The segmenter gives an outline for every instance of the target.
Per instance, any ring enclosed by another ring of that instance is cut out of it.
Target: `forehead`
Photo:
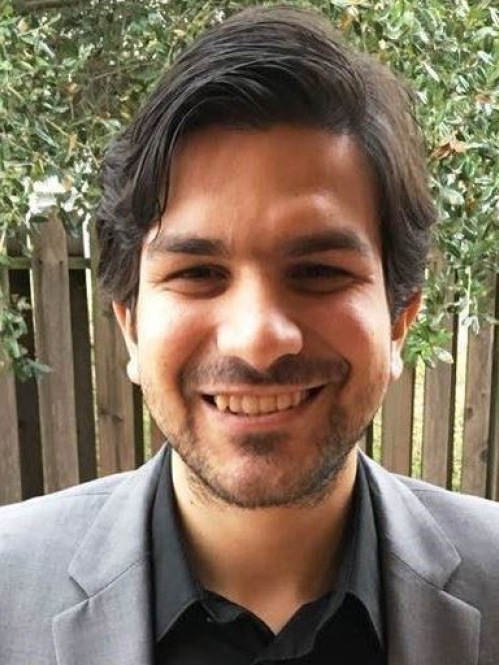
[[[350,235],[355,234],[373,245],[378,246],[379,238],[376,189],[367,159],[353,137],[346,135],[333,135],[324,130],[284,126],[276,126],[265,130],[228,129],[216,127],[200,131],[186,138],[177,147],[171,163],[167,205],[161,223],[160,236],[177,235],[217,238],[236,248],[264,247],[269,250],[281,242],[286,242],[298,234],[334,231]],[[154,230],[145,241],[147,246],[157,234]]]

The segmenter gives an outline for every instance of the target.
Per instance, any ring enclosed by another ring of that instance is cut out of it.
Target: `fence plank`
[[[21,471],[22,493],[24,499],[42,495],[44,491],[41,436],[39,418],[38,386],[35,378],[23,381],[16,380],[16,395]],[[28,302],[32,302],[30,278],[30,270],[10,270],[9,281],[11,293],[25,298]],[[28,332],[20,340],[21,344],[27,349],[29,355],[33,358],[35,351],[33,314],[30,309],[23,314]]]
[[[0,477],[0,505],[15,502],[21,500],[22,494],[20,452],[17,419],[17,408],[15,394],[15,380],[10,366],[8,362],[0,374]],[[7,272],[4,270],[0,272],[0,289],[4,297],[8,299],[9,289]]]
[[[0,479],[0,505],[16,502],[22,499],[21,466],[17,418],[17,409],[15,395],[15,380],[11,370],[4,369],[0,377]]]
[[[150,438],[151,446],[151,452],[153,456],[159,450],[165,441],[165,437],[151,416]]]
[[[452,336],[447,348],[454,358],[454,364],[440,362],[433,368],[425,368],[425,383],[423,425],[422,471],[422,478],[429,482],[445,487],[451,487],[454,433],[456,373],[457,333],[458,320],[456,316],[450,316],[441,324],[452,331]]]
[[[141,388],[133,384],[132,389],[133,414],[135,461],[135,467],[139,466],[144,463],[145,459],[144,421],[144,416],[145,408],[143,400]]]
[[[74,358],[76,419],[77,425],[79,471],[81,483],[96,477],[96,446],[94,416],[91,349],[86,274],[84,269],[69,270],[69,281],[72,341]],[[69,256],[78,256],[83,257],[83,238],[80,236],[76,238],[68,237],[68,250]]]
[[[490,454],[490,470],[487,496],[492,499],[499,501],[499,326],[496,326],[495,331],[494,356],[492,376],[491,395],[491,408],[490,441],[489,446]],[[498,289],[498,303],[499,301],[499,287]]]
[[[487,481],[488,443],[490,420],[490,400],[492,365],[493,333],[493,326],[485,324],[478,335],[469,334],[468,343],[463,438],[462,474],[461,491],[485,497]]]
[[[374,442],[373,427],[373,422],[367,428],[361,438],[357,444],[359,449],[366,453],[369,457],[373,458],[373,446]]]
[[[49,492],[75,484],[79,482],[77,436],[74,387],[73,354],[69,297],[68,262],[65,231],[59,220],[54,216],[43,225],[34,245],[33,268],[35,335],[37,352],[40,359],[52,368],[52,372],[39,381],[40,418],[45,491]]]
[[[358,440],[357,445],[358,449],[362,451],[362,452],[366,452],[366,432],[364,432],[364,433],[360,439]]]
[[[136,468],[143,460],[143,441],[142,414],[142,403],[139,390],[134,388],[128,378],[126,371],[128,356],[127,350],[110,304],[100,291],[97,276],[98,248],[93,226],[91,232],[91,255],[94,325],[94,351],[97,400],[98,437],[99,441],[98,456],[99,475],[105,475]]]
[[[411,475],[412,449],[412,434],[413,412],[414,386],[415,373],[413,367],[405,367],[400,379],[390,386],[383,406],[382,417],[382,464],[389,470],[406,475]]]
[[[95,363],[99,441],[99,475],[105,475],[120,471],[133,469],[137,466],[134,418],[135,407],[133,389],[126,374],[126,365],[128,361],[127,351],[110,306],[100,296],[94,297]]]
[[[492,369],[491,386],[490,439],[489,443],[490,457],[490,463],[488,489],[488,497],[493,499],[499,501],[499,325],[496,325],[494,331],[494,340]],[[495,319],[499,321],[499,272],[496,277],[495,310]]]

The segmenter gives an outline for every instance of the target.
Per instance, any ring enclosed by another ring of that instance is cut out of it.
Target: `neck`
[[[252,611],[274,628],[279,628],[300,606],[317,598],[332,588],[342,553],[344,539],[350,511],[356,472],[357,453],[353,450],[330,492],[317,505],[298,507],[290,506],[249,510],[227,505],[215,499],[201,499],[190,483],[188,471],[179,456],[172,453],[172,476],[182,526],[193,566],[202,586]]]

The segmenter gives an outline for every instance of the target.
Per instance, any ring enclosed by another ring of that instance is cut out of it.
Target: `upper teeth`
[[[249,415],[267,414],[272,412],[285,410],[298,405],[307,397],[307,391],[296,391],[296,392],[262,396],[254,395],[237,395],[221,394],[213,396],[216,407],[221,411],[229,411],[233,413],[241,413]]]

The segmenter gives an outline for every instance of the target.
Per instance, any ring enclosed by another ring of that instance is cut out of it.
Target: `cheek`
[[[384,373],[389,365],[391,349],[391,324],[387,305],[384,298],[361,296],[353,293],[350,297],[346,296],[332,304],[327,316],[322,315],[321,325],[316,327],[321,333],[323,340],[331,346],[351,364],[352,371],[369,373],[371,371]]]
[[[153,376],[159,373],[163,375],[168,374],[170,379],[177,375],[201,345],[205,343],[208,329],[208,323],[207,312],[199,312],[196,307],[191,304],[187,305],[173,301],[169,298],[161,297],[144,299],[143,303],[139,303],[137,321],[137,328],[139,352],[139,359],[141,371]]]
[[[368,302],[356,302],[342,309],[342,313],[339,337],[335,350],[347,360],[350,366],[349,378],[345,384],[340,399],[342,403],[359,412],[374,414],[380,406],[390,380],[391,350],[391,327],[388,312],[378,300],[377,306],[367,307]]]

